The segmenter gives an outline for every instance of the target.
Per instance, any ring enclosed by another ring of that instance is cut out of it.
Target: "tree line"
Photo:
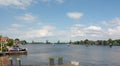
[[[47,40],[44,42],[35,42],[33,41],[29,44],[68,44],[81,45],[105,45],[103,46],[110,45],[111,44],[116,46],[120,46],[120,39],[116,39],[114,40],[110,38],[111,39],[105,40],[97,40],[95,41],[87,39],[83,40],[71,41],[73,40],[71,40],[67,42],[63,42],[59,40],[55,42],[51,42],[48,40]]]

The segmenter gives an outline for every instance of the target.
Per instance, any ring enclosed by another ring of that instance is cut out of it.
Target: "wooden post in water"
[[[63,57],[58,57],[58,65],[63,65]]]
[[[55,58],[51,57],[49,59],[49,65],[51,66],[55,66],[54,59]]]
[[[19,64],[19,66],[21,66],[21,62],[20,58],[17,58],[17,60]]]
[[[13,66],[13,61],[11,57],[9,58],[10,62],[10,66]]]

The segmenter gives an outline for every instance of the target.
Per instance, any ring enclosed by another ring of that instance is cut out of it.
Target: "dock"
[[[12,55],[23,54],[27,54],[27,51],[14,51],[10,52],[0,52],[0,56],[7,55]]]
[[[20,65],[23,66],[34,66],[32,65]],[[18,65],[11,65],[14,66],[20,66]],[[9,64],[9,66],[10,66],[10,65]]]

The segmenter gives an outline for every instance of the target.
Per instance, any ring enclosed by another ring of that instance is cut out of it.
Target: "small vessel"
[[[70,46],[70,44],[67,44],[67,46]]]
[[[112,48],[112,44],[110,42],[109,47]]]
[[[7,47],[8,51],[27,51],[27,48],[21,48],[18,46],[14,46],[12,47]]]
[[[71,61],[71,65],[72,64],[76,66],[79,66],[81,64],[79,62],[75,61]]]

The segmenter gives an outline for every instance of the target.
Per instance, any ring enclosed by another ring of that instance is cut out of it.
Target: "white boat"
[[[79,62],[75,61],[71,61],[71,65],[72,64],[76,66],[79,66],[81,64]]]
[[[70,46],[70,44],[67,44],[67,46]]]

